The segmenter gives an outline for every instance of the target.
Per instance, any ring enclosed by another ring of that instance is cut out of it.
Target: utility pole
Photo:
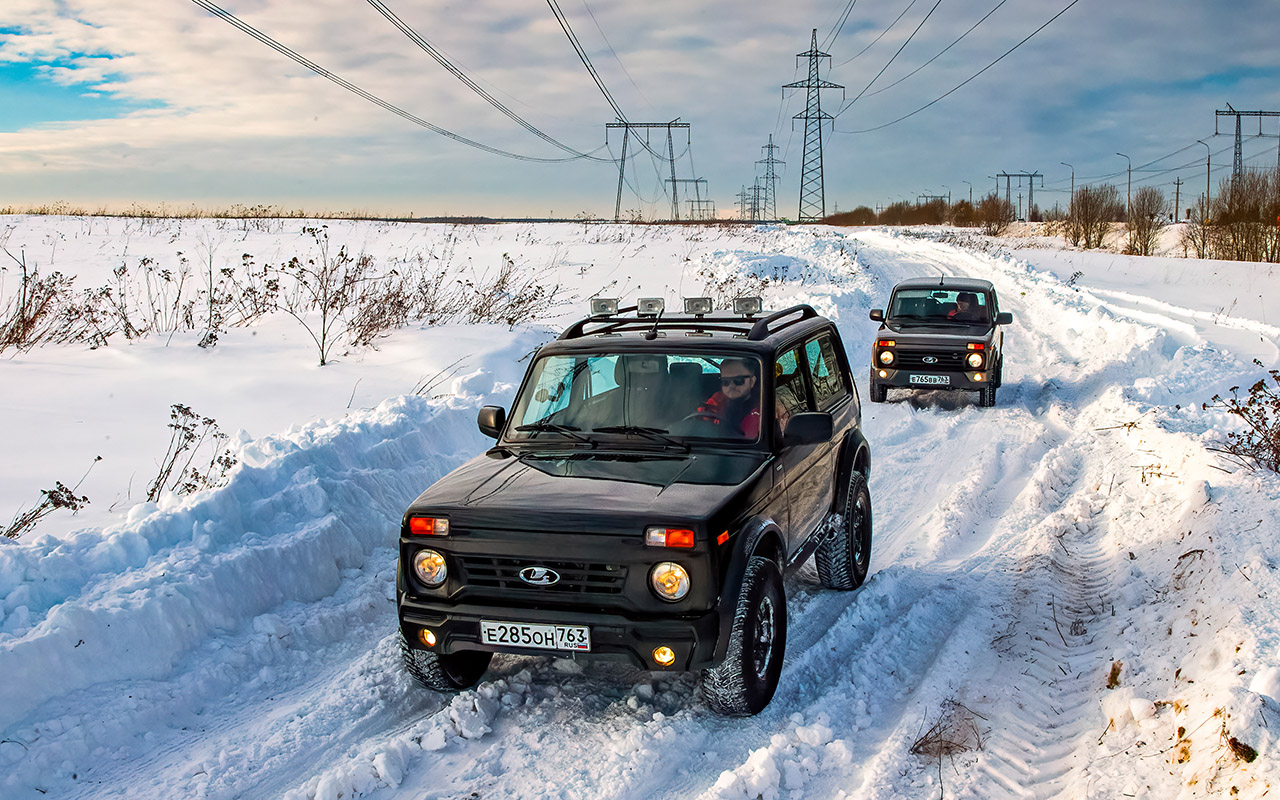
[[[1175,219],[1181,215],[1180,204],[1180,188],[1183,183],[1182,179],[1179,176],[1175,181],[1175,198],[1174,215]]]
[[[693,184],[696,201],[686,197],[686,201],[692,204],[696,202],[697,206],[701,206],[702,201],[701,194],[701,186],[707,182],[704,178],[692,178],[688,179],[665,179],[663,183],[668,183],[672,184],[672,193],[674,198],[677,184]],[[696,219],[698,217],[692,216]]]
[[[1000,178],[1004,178],[1006,182],[1006,202],[1012,205],[1011,190],[1011,178],[1018,177],[1020,189],[1022,179],[1027,178],[1029,182],[1028,207],[1028,212],[1034,204],[1034,181],[1039,178],[1043,189],[1043,175],[1037,171],[1033,172],[1024,172],[1007,173],[1005,172],[998,173],[996,177],[997,185],[997,191]],[[1021,218],[1021,213],[1019,210],[1019,217]],[[1021,201],[1019,199],[1019,209]]]
[[[1117,152],[1116,155],[1126,158],[1128,166],[1127,198],[1126,203],[1126,219],[1129,217],[1131,200],[1131,173],[1132,175],[1131,161],[1130,157],[1125,154]]]
[[[1262,135],[1262,117],[1280,117],[1280,111],[1237,111],[1227,102],[1227,110],[1215,110],[1215,135],[1218,134],[1217,122],[1219,117],[1226,116],[1235,116],[1236,120],[1235,131],[1235,142],[1232,178],[1233,184],[1243,171],[1241,120],[1244,116],[1258,117],[1259,123],[1259,135]],[[1277,169],[1280,169],[1280,147],[1278,147],[1277,160]]]
[[[814,221],[825,217],[825,204],[822,145],[822,121],[833,118],[821,110],[820,99],[820,89],[843,89],[843,86],[819,78],[819,63],[821,58],[830,58],[829,54],[818,51],[815,27],[812,31],[811,48],[806,52],[797,54],[797,58],[807,58],[809,62],[808,80],[786,84],[782,88],[803,88],[807,90],[807,100],[805,112],[792,118],[805,120],[805,132],[798,221]]]
[[[745,185],[743,185],[741,190],[737,195],[737,201],[736,203],[739,207],[739,219],[748,220],[748,211],[747,207],[748,203],[748,194]]]
[[[766,152],[766,158],[755,162],[757,164],[765,164],[765,173],[763,179],[764,196],[763,201],[763,212],[766,218],[772,220],[777,220],[776,199],[776,185],[778,178],[774,165],[786,163],[775,158],[774,153],[779,147],[773,143],[773,135],[769,134],[769,143],[761,148]]]
[[[762,206],[761,202],[762,198],[762,188],[758,181],[751,187],[751,220],[756,221],[761,219]]]
[[[665,160],[670,164],[670,182],[672,182],[672,219],[679,220],[679,205],[677,191],[673,131],[677,129],[689,130],[690,124],[681,122],[677,118],[669,122],[657,123],[641,123],[621,120],[606,124],[606,141],[610,129],[622,128],[624,132],[622,152],[619,161],[620,165],[615,210],[615,222],[620,220],[621,197],[625,178],[625,168],[630,131],[635,130],[667,129],[668,156]],[[652,155],[659,155],[649,145],[647,132],[644,146]]]
[[[1070,196],[1073,200],[1074,196],[1074,166],[1065,162],[1060,162],[1060,164],[1067,166],[1071,169],[1071,194]]]
[[[969,202],[971,207],[973,200],[972,193],[973,189],[972,188],[972,183],[966,180],[961,181],[969,186]]]
[[[1204,206],[1202,210],[1202,225],[1207,225],[1207,216],[1209,212],[1210,194],[1211,151],[1210,146],[1202,140],[1196,140],[1206,147],[1206,189]]]

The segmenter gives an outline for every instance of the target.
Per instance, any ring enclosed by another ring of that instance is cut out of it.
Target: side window
[[[805,353],[817,407],[822,410],[848,394],[847,383],[844,377],[829,336],[824,335],[807,343]]]
[[[792,416],[809,410],[808,393],[800,356],[800,348],[796,347],[777,358],[775,370],[775,393],[776,399],[775,416],[781,432],[785,432],[787,423]]]

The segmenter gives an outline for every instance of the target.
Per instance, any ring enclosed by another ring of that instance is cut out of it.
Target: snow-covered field
[[[1008,253],[941,242],[935,233],[868,229],[540,225],[456,227],[329,221],[330,239],[385,265],[445,246],[461,278],[483,274],[504,257],[549,273],[566,288],[532,326],[412,326],[319,368],[307,332],[287,317],[225,332],[214,348],[197,348],[198,333],[36,349],[0,359],[0,525],[59,480],[71,485],[101,455],[78,491],[92,500],[77,516],[58,511],[21,539],[0,544],[0,797],[273,798],[569,797],[602,798],[1264,797],[1277,792],[1280,722],[1280,477],[1235,470],[1212,452],[1233,421],[1199,404],[1235,385],[1249,386],[1280,361],[1280,277],[1274,267],[1038,249]],[[866,365],[875,324],[866,318],[900,278],[944,274],[989,278],[1016,319],[1008,331],[1005,382],[994,410],[965,395],[922,393],[862,407],[873,454],[874,576],[855,594],[824,592],[808,569],[787,583],[791,628],[781,690],[765,713],[745,721],[715,717],[698,699],[696,676],[659,675],[612,664],[500,656],[478,689],[451,698],[420,689],[400,672],[395,644],[394,547],[400,512],[422,488],[486,446],[474,417],[482,403],[509,404],[528,352],[577,315],[591,294],[693,296],[709,285],[769,276],[768,306],[809,302],[839,323],[854,365]],[[98,286],[121,264],[177,264],[178,251],[222,264],[279,263],[308,250],[298,222],[250,232],[209,221],[4,217],[8,251]],[[168,407],[177,402],[218,421],[239,461],[224,487],[142,503],[169,438]]]

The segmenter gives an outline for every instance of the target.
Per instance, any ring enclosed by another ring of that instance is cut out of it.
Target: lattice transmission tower
[[[821,89],[843,89],[843,86],[819,78],[819,64],[821,58],[831,58],[829,54],[819,51],[816,38],[816,28],[812,31],[811,48],[806,53],[797,54],[797,58],[807,58],[809,62],[808,79],[784,85],[784,89],[805,88],[807,92],[806,110],[801,114],[794,115],[793,119],[803,119],[805,123],[805,132],[798,219],[803,222],[825,218],[825,201],[823,177],[822,122],[833,118],[821,110],[820,93]]]
[[[778,175],[775,169],[775,165],[786,163],[775,158],[773,152],[780,148],[773,143],[773,135],[769,134],[769,143],[761,148],[766,152],[766,158],[756,162],[756,164],[765,164],[765,172],[763,177],[759,179],[762,186],[762,213],[766,219],[777,220],[776,199],[776,186]]]

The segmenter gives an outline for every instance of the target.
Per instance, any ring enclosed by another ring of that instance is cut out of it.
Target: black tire
[[[997,367],[994,373],[992,384],[994,387],[998,388],[1002,386],[1002,381],[1003,363],[1002,358],[997,363]]]
[[[871,500],[865,476],[857,470],[852,470],[843,508],[841,529],[828,536],[818,548],[814,556],[820,581],[825,588],[849,591],[858,588],[868,575],[872,537],[872,521]]]
[[[869,398],[872,403],[884,403],[887,397],[887,386],[871,383],[869,387]]]
[[[994,407],[996,404],[996,397],[997,389],[996,384],[992,383],[979,391],[979,405],[982,407]]]
[[[722,663],[703,671],[701,689],[703,698],[714,712],[728,716],[754,716],[766,707],[774,695],[780,676],[785,648],[787,621],[786,599],[781,574],[776,564],[767,558],[754,556],[749,559],[738,599],[726,654]]]
[[[401,631],[400,638],[400,648],[405,669],[414,678],[428,688],[436,691],[452,693],[472,687],[481,679],[488,668],[493,654],[485,651],[461,651],[451,654],[443,654],[411,647]]]

